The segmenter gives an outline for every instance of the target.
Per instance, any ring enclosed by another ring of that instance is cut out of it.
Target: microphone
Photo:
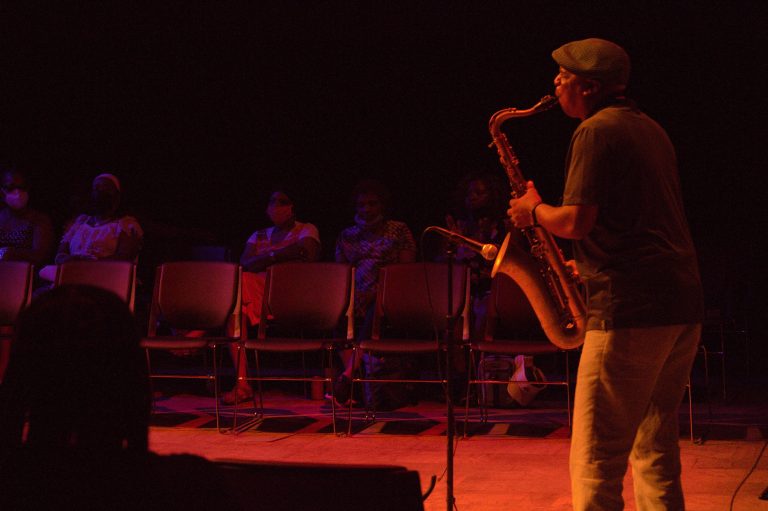
[[[436,226],[430,226],[425,229],[425,232],[436,232],[453,242],[464,246],[480,254],[485,260],[495,260],[498,253],[498,246],[491,244],[485,244],[464,236],[452,231]]]

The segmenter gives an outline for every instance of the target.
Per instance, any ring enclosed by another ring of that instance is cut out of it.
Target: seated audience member
[[[264,288],[266,268],[275,263],[290,261],[301,261],[312,262],[320,259],[321,251],[320,237],[317,229],[313,224],[297,221],[295,205],[296,192],[281,185],[273,188],[270,194],[266,211],[273,225],[253,233],[246,242],[240,261],[243,268],[243,310],[252,326],[258,325]],[[240,351],[239,372],[235,388],[222,396],[223,404],[234,404],[236,397],[239,402],[253,397],[253,390],[245,379],[247,375],[247,361],[245,351]],[[233,361],[237,364],[237,346],[231,346]]]
[[[38,266],[50,255],[53,245],[53,229],[48,216],[29,207],[29,188],[27,179],[23,174],[14,169],[4,169],[0,175],[0,261],[28,261]],[[10,342],[6,340],[0,340],[0,383],[2,383],[4,373],[7,366],[10,347]],[[3,329],[10,329],[9,326],[0,326],[0,334],[9,334]]]
[[[446,224],[448,229],[482,243],[489,243],[500,247],[509,232],[511,242],[523,247],[527,247],[527,242],[520,230],[514,227],[506,214],[508,197],[510,193],[508,183],[502,180],[502,176],[491,173],[470,173],[461,180],[457,189],[457,207],[454,215],[446,215]],[[488,301],[492,283],[491,272],[494,262],[484,259],[480,254],[460,245],[456,251],[456,259],[468,265],[470,269],[470,285],[472,338],[478,340],[483,338],[485,331]],[[515,361],[512,378],[534,381],[545,378],[541,370],[532,365],[531,357],[517,355]],[[512,398],[522,406],[527,406],[544,387],[540,385],[509,385],[508,390]],[[457,352],[457,366],[455,370],[459,383],[454,390],[459,391],[465,386],[466,366],[462,352]]]
[[[29,189],[27,178],[17,170],[11,170],[2,171],[0,186],[0,229],[0,260],[28,261],[38,266],[48,258],[53,247],[53,230],[49,216],[28,207]]]
[[[489,243],[500,247],[511,225],[506,215],[507,202],[509,194],[508,186],[504,184],[501,178],[489,173],[469,173],[457,185],[454,213],[446,215],[446,226],[450,230],[484,244]],[[456,260],[465,264],[470,268],[470,294],[472,302],[472,334],[475,339],[482,338],[488,297],[491,286],[491,272],[494,262],[485,259],[475,251],[460,245],[456,250]],[[441,254],[438,259],[443,260],[446,254]]]
[[[378,279],[379,269],[387,264],[413,262],[416,260],[416,243],[410,230],[405,223],[387,218],[390,202],[390,192],[381,184],[372,180],[363,180],[353,190],[352,198],[355,212],[354,220],[356,224],[343,230],[337,240],[335,252],[336,261],[350,263],[355,266],[355,323],[358,327],[357,338],[370,337]],[[359,358],[352,364],[352,350],[342,350],[341,355],[344,371],[339,375],[334,391],[337,401],[343,405],[350,399],[350,382],[354,371],[359,365]]]
[[[59,245],[55,260],[56,265],[71,260],[102,260],[107,259],[116,260],[135,261],[141,248],[143,232],[137,220],[131,216],[120,214],[121,184],[113,174],[100,174],[93,180],[88,213],[79,215],[67,228]],[[46,266],[39,275],[46,280],[53,281],[55,277],[55,266]]]
[[[233,509],[215,465],[202,458],[189,455],[159,456],[148,452],[148,429],[150,413],[149,380],[136,322],[124,301],[112,293],[95,287],[64,285],[42,294],[20,315],[5,384],[0,389],[0,509],[201,509]]]

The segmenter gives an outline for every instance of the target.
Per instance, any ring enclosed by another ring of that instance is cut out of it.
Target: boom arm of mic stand
[[[430,226],[425,229],[425,232],[435,232],[446,238],[452,242],[466,247],[476,252],[487,260],[495,260],[498,253],[498,246],[491,244],[485,244],[468,237],[462,235],[453,231],[436,226]]]

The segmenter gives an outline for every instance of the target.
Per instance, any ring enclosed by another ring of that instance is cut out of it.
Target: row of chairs
[[[519,287],[503,274],[494,278],[488,308],[488,318],[482,339],[470,340],[469,271],[463,264],[417,263],[389,265],[381,270],[371,338],[354,342],[354,267],[341,263],[284,263],[271,266],[267,272],[260,324],[255,337],[249,336],[241,305],[242,270],[239,265],[226,262],[190,261],[165,263],[157,266],[146,335],[142,340],[152,378],[203,378],[213,382],[217,428],[222,432],[219,404],[219,372],[224,349],[231,345],[255,353],[255,373],[246,378],[258,384],[255,421],[264,418],[263,381],[322,381],[333,392],[335,351],[350,347],[357,358],[369,354],[423,353],[435,355],[436,376],[387,379],[357,374],[351,381],[353,388],[368,383],[397,382],[447,384],[444,368],[447,338],[466,349],[470,359],[467,398],[471,386],[481,389],[494,384],[510,385],[509,379],[491,379],[483,369],[487,355],[563,355],[563,378],[539,383],[566,387],[569,424],[571,413],[568,354],[541,337],[526,335],[539,330],[535,315]],[[130,263],[72,261],[59,266],[55,284],[77,283],[101,286],[125,298],[132,308],[135,300],[135,265]],[[1,324],[12,324],[16,315],[30,299],[33,270],[29,264],[0,262]],[[330,368],[319,375],[263,375],[259,354],[267,352],[321,352],[324,366]],[[150,356],[153,351],[202,349],[212,356],[204,374],[155,372]],[[233,426],[225,431],[238,431],[238,403],[234,405]],[[487,420],[487,400],[480,398],[481,420]],[[336,399],[331,399],[333,429],[336,433]],[[190,330],[206,332],[204,337],[186,337]],[[347,433],[351,433],[352,406],[350,402]],[[515,332],[514,337],[504,337],[504,333]],[[465,415],[469,417],[469,398]]]
[[[218,372],[220,364],[219,348],[243,341],[244,327],[241,310],[241,270],[238,264],[219,262],[195,262],[166,263],[157,267],[146,335],[141,338],[141,346],[145,349],[150,378],[155,379],[204,379],[212,381],[215,395],[217,428],[221,431],[219,403]],[[53,286],[69,284],[93,285],[110,291],[124,299],[133,312],[136,296],[136,265],[130,262],[118,261],[70,261],[58,266]],[[31,264],[24,262],[0,262],[0,325],[12,326],[20,311],[31,301],[34,272]],[[170,351],[200,349],[213,355],[211,364],[205,363],[205,373],[176,372],[166,373],[153,371],[150,353],[157,350]],[[205,332],[205,336],[193,337],[184,334],[192,330]]]

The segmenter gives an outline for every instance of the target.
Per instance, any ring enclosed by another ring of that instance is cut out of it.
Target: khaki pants
[[[680,479],[678,412],[700,338],[701,326],[697,324],[642,328],[634,328],[587,332],[579,366],[575,398],[573,430],[570,457],[570,467],[574,510],[623,510],[622,483],[629,462],[632,467],[637,511],[656,510],[684,510],[684,502]]]

